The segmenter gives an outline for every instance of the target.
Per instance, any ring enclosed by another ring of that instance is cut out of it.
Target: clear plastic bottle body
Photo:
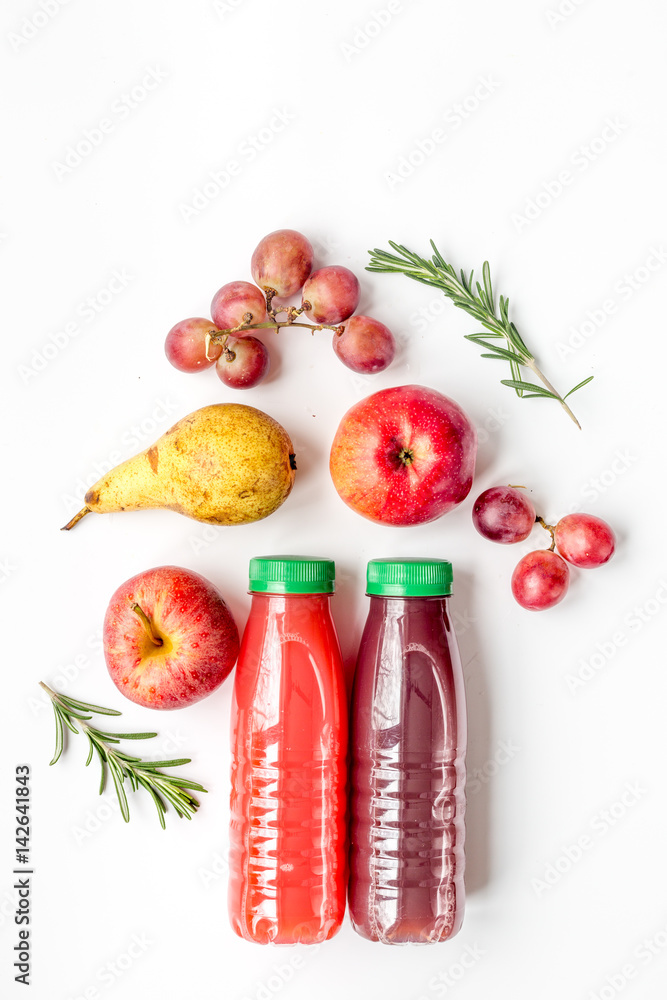
[[[352,702],[351,729],[351,828],[349,906],[354,929],[368,939],[390,944],[442,942],[456,934],[462,924],[464,904],[464,839],[466,722],[464,688],[459,652],[447,612],[446,597],[373,597],[358,656]]]
[[[237,665],[232,711],[232,751],[229,906],[231,923],[238,936],[260,943],[318,943],[332,937],[340,927],[345,911],[347,865],[346,850],[346,789],[347,703],[340,651],[327,594],[281,595],[254,593]]]

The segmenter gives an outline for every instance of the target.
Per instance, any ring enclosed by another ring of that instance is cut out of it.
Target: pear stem
[[[86,506],[75,515],[66,525],[61,528],[61,530],[66,530],[68,531],[76,525],[87,513],[91,512],[91,509]]]
[[[135,612],[140,619],[147,634],[152,641],[157,646],[163,646],[163,641],[156,633],[150,619],[139,605],[135,602],[131,604],[131,610]]]

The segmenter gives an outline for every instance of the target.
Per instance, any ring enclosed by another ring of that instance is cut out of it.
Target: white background
[[[76,2],[7,0],[1,14],[4,161],[1,215],[4,526],[1,545],[4,648],[0,868],[0,969],[3,996],[26,995],[13,981],[13,776],[16,763],[32,765],[33,868],[32,993],[37,998],[384,998],[656,998],[667,980],[664,742],[666,564],[663,537],[665,265],[664,5],[655,0],[562,0],[537,0],[395,1],[387,18],[387,1]],[[119,583],[143,569],[171,562],[202,572],[219,587],[243,627],[249,556],[294,551],[335,556],[340,583],[334,609],[348,666],[352,664],[365,614],[364,569],[373,556],[428,554],[451,559],[469,708],[468,909],[460,936],[434,948],[389,948],[364,942],[346,925],[321,949],[266,950],[236,939],[227,922],[225,873],[230,682],[197,707],[161,716],[125,702],[107,676],[98,636],[107,602]],[[214,291],[227,280],[249,278],[250,253],[264,233],[280,227],[301,229],[315,244],[318,262],[350,265],[362,280],[362,308],[395,329],[402,353],[387,373],[361,379],[336,362],[327,336],[294,331],[271,342],[274,371],[265,384],[238,395],[208,372],[190,377],[171,368],[162,353],[165,333],[181,317],[205,314]],[[103,464],[143,449],[186,412],[232,398],[260,407],[282,422],[294,440],[300,468],[293,493],[275,516],[251,526],[212,530],[167,511],[89,517],[69,534],[58,532]],[[341,504],[328,477],[327,454],[338,420],[352,403],[376,389],[421,381],[456,398],[481,431],[477,477],[469,500],[441,521],[411,529],[384,528],[363,520]],[[150,803],[133,795],[129,826],[96,793],[97,774],[84,769],[85,748],[75,737],[60,764],[49,770],[54,724],[36,686],[43,678],[77,697],[120,708],[127,728],[160,730],[155,752],[193,757],[186,771],[210,790],[190,824],[169,813],[162,833]],[[367,249],[393,239],[425,254],[430,236],[457,266],[478,267],[488,257],[497,290],[510,296],[517,325],[553,381],[564,390],[592,373],[596,379],[572,400],[582,432],[549,400],[519,400],[498,380],[508,374],[462,338],[476,323],[428,289],[404,278],[366,274]],[[546,542],[541,528],[517,548],[494,546],[473,532],[471,500],[488,485],[524,483],[548,520],[581,508],[609,520],[618,533],[618,554],[600,571],[574,572],[570,593],[556,610],[532,615],[513,603],[508,582],[519,555]],[[105,117],[112,124],[98,145],[67,169],[57,166]],[[210,182],[232,159],[241,167],[225,188]],[[116,270],[127,283],[109,303],[105,290]],[[268,140],[251,160],[244,144],[260,133]],[[267,134],[277,110],[290,122]]]

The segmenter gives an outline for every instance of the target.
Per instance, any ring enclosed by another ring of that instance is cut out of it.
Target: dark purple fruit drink
[[[453,936],[461,927],[464,905],[464,836],[466,724],[464,688],[460,659],[447,608],[452,578],[451,564],[442,560],[374,560],[368,564],[369,613],[358,656],[351,709],[352,768],[349,904],[354,930],[368,939],[388,944],[441,942]]]

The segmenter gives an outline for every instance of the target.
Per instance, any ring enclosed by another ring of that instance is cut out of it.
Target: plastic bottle
[[[374,560],[368,564],[369,613],[358,656],[351,708],[351,829],[349,906],[354,929],[368,939],[389,944],[438,942],[452,937],[461,927],[464,904],[464,838],[466,725],[464,687],[459,655],[447,608],[452,579],[451,563],[440,560]]]
[[[332,560],[279,556],[251,559],[250,567],[251,610],[242,641],[236,672],[232,711],[232,744],[229,906],[231,923],[238,936],[259,943],[319,943],[333,936],[340,927],[345,909],[347,867],[346,802],[347,702],[339,645],[330,611],[335,571]]]

